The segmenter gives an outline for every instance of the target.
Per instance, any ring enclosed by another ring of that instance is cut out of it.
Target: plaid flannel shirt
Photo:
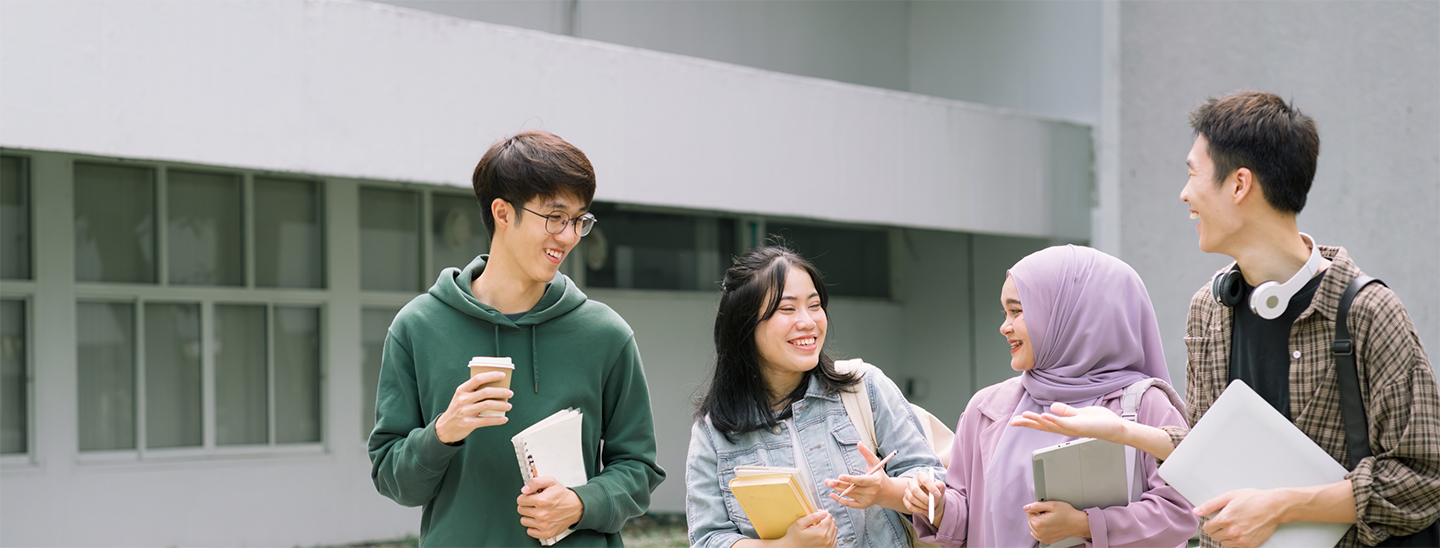
[[[1356,295],[1349,313],[1349,328],[1357,349],[1357,367],[1373,456],[1365,458],[1346,477],[1352,481],[1357,523],[1336,546],[1343,547],[1374,545],[1390,537],[1408,535],[1430,525],[1440,514],[1440,398],[1434,372],[1405,308],[1391,289],[1374,283]],[[1338,302],[1349,283],[1361,273],[1343,248],[1321,246],[1321,255],[1332,261],[1311,302],[1292,325],[1289,344],[1292,357],[1289,371],[1290,413],[1295,425],[1337,461],[1348,468],[1340,395],[1331,350]],[[1233,310],[1213,301],[1208,284],[1193,296],[1186,325],[1188,422],[1192,425],[1201,418],[1228,384]],[[1166,427],[1175,445],[1181,443],[1189,429]],[[1221,546],[1202,531],[1201,545],[1208,548]]]

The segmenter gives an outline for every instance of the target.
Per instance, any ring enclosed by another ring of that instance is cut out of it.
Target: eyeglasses
[[[578,235],[582,237],[589,234],[597,221],[593,214],[587,213],[577,218],[572,218],[565,214],[557,212],[547,215],[542,214],[517,205],[518,208],[546,219],[546,229],[549,233],[559,235],[573,224]]]

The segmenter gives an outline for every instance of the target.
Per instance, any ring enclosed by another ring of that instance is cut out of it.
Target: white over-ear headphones
[[[1271,320],[1279,317],[1286,311],[1289,300],[1318,272],[1322,259],[1319,248],[1312,237],[1304,233],[1299,234],[1309,244],[1311,252],[1306,262],[1299,271],[1283,284],[1273,281],[1262,282],[1251,294],[1249,301],[1252,312],[1264,319]],[[1237,265],[1230,269],[1217,273],[1212,279],[1211,289],[1212,298],[1218,303],[1232,307],[1239,304],[1244,282],[1243,277]]]

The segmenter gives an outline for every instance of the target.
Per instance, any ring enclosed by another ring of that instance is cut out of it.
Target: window
[[[74,167],[74,223],[76,280],[83,282],[156,283],[155,198],[155,170],[151,168],[78,163]]]
[[[77,367],[78,381],[79,447],[81,451],[125,450],[137,448],[136,408],[135,327],[134,306],[130,303],[96,302],[80,302],[77,307]]]
[[[319,442],[321,438],[321,389],[319,361],[320,357],[320,317],[318,308],[294,307],[275,307],[273,311],[274,319],[274,390],[275,443]]]
[[[77,320],[79,448],[87,452],[133,452],[143,458],[147,453],[317,443],[322,439],[321,305],[327,297],[295,290],[324,289],[323,197],[319,182],[228,171],[127,163],[76,162],[74,214],[77,293]],[[196,286],[218,288],[197,293]]]
[[[241,176],[231,174],[168,170],[167,242],[168,280],[170,284],[236,286],[244,285],[242,226],[243,185]]]
[[[362,416],[363,436],[367,439],[375,425],[375,410],[378,388],[378,382],[382,361],[384,345],[388,332],[388,328],[399,310],[398,308],[372,308],[368,307],[362,310],[362,379],[364,392],[362,394]]]
[[[421,259],[422,244],[420,230],[420,196],[418,192],[377,188],[360,188],[361,288],[367,290],[416,292],[424,289],[420,277],[423,266]]]
[[[318,184],[310,181],[281,179],[268,177],[254,177],[254,226],[256,254],[255,263],[256,286],[278,288],[324,288],[324,254],[322,222],[322,202]]]
[[[0,278],[11,280],[27,280],[32,278],[31,268],[30,221],[30,187],[28,163],[25,158],[4,155],[0,160]]]
[[[385,340],[389,326],[400,309],[415,293],[426,290],[446,267],[464,267],[489,249],[489,239],[473,194],[395,186],[365,186],[360,188],[359,216],[361,245],[361,290],[367,292],[361,320],[361,364],[362,386],[361,407],[363,436],[367,438],[374,426],[376,394]]]
[[[232,304],[216,304],[215,309],[215,380],[216,444],[221,446],[269,443],[269,418],[269,364],[267,348],[267,308],[262,305]]]
[[[200,308],[198,304],[147,303],[144,307],[144,376],[146,448],[195,447],[203,445],[201,420],[203,416],[200,400],[202,389],[201,373]]]
[[[78,322],[80,445],[81,451],[107,451],[310,443],[321,442],[320,312],[318,307],[247,304],[146,302],[140,303],[81,301],[77,306]],[[205,426],[207,383],[213,394],[214,427]],[[206,442],[206,429],[213,430],[213,442]],[[205,322],[207,308],[212,319]],[[216,341],[207,348],[205,340]]]
[[[735,244],[735,227],[733,219],[620,209],[612,204],[594,203],[591,210],[599,221],[590,235],[582,239],[585,283],[588,287],[678,290],[715,290],[730,264]]]
[[[444,268],[453,267],[464,268],[479,255],[487,253],[489,246],[488,233],[483,224],[477,202],[473,195],[454,195],[436,192],[431,194],[432,211],[431,220],[432,241],[431,267],[426,282],[433,282]]]
[[[28,157],[0,155],[0,279],[8,280],[3,285],[5,299],[0,299],[0,455],[23,455],[30,451],[30,368],[28,303],[32,294],[29,280],[33,279],[32,263],[31,210],[31,188]]]
[[[886,230],[813,225],[776,221],[769,221],[766,226],[766,233],[782,237],[790,247],[812,262],[822,274],[829,294],[835,296],[874,297],[890,298],[890,279],[889,236]]]
[[[26,302],[18,299],[0,299],[0,454],[22,454],[28,452],[29,412],[29,386],[27,340]]]

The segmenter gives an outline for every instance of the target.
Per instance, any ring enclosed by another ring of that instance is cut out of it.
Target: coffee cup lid
[[[472,358],[469,363],[468,366],[482,366],[497,367],[514,368],[511,358],[506,356],[498,357],[488,357],[478,356]]]

